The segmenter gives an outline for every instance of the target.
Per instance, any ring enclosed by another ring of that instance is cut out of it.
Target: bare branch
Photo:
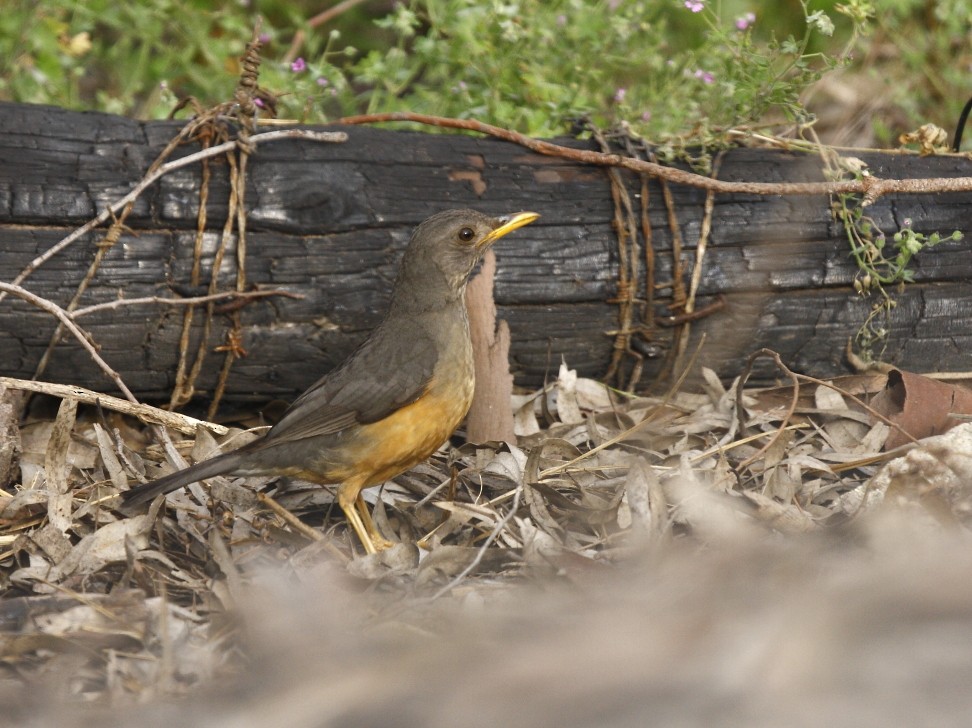
[[[455,119],[408,112],[357,115],[340,119],[337,123],[350,125],[389,122],[412,122],[447,128],[455,128],[478,132],[518,144],[540,154],[559,157],[593,165],[624,168],[680,184],[688,185],[719,193],[771,195],[863,194],[865,205],[871,204],[883,195],[894,193],[911,193],[916,194],[972,191],[972,177],[891,180],[867,177],[858,180],[823,182],[802,182],[768,183],[723,181],[655,163],[618,154],[575,149],[528,137],[513,131],[474,120]]]
[[[133,416],[145,422],[162,425],[190,435],[195,434],[198,427],[204,427],[214,434],[221,436],[228,434],[230,430],[225,426],[143,404],[133,402],[77,386],[4,377],[0,377],[0,386],[16,390],[29,391],[64,398],[71,398],[84,403],[96,405],[110,410]]]
[[[99,354],[92,342],[91,337],[73,321],[69,313],[55,304],[34,294],[19,286],[0,282],[0,292],[12,294],[53,315],[82,345],[88,352],[92,358],[116,385],[129,401],[137,404],[138,401],[115,370],[111,368]]]
[[[239,299],[248,300],[277,296],[295,299],[304,299],[305,295],[282,290],[255,290],[253,291],[225,291],[209,295],[181,298],[172,298],[152,296],[128,299],[121,298],[113,301],[96,304],[77,309],[70,314],[73,318],[77,318],[106,310],[110,310],[128,306],[153,304],[179,306],[193,306],[228,299],[235,301]]]

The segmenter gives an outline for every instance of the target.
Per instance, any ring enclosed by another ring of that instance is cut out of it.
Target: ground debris
[[[673,551],[701,553],[839,535],[900,513],[929,533],[966,528],[972,511],[967,463],[972,461],[972,424],[913,444],[896,461],[880,450],[890,429],[848,398],[822,387],[801,392],[795,406],[784,390],[745,390],[740,419],[735,391],[706,375],[704,392],[648,397],[621,393],[564,369],[547,389],[514,396],[518,441],[444,447],[433,458],[381,487],[366,491],[377,525],[399,546],[377,555],[360,556],[337,507],[333,490],[301,482],[266,478],[213,478],[209,487],[171,493],[145,515],[123,518],[116,510],[118,489],[159,476],[173,467],[142,425],[65,398],[44,416],[29,414],[18,428],[7,427],[5,453],[19,453],[20,480],[0,494],[0,674],[20,685],[65,674],[64,693],[95,703],[193,692],[216,677],[236,674],[254,626],[238,616],[263,589],[279,594],[331,584],[331,598],[362,615],[351,630],[407,629],[434,636],[450,604],[461,614],[503,603],[542,584],[576,584],[610,575],[633,558],[664,562]],[[196,436],[175,440],[175,450],[193,460],[225,445],[238,446],[250,435],[232,429],[220,438],[201,427]]]

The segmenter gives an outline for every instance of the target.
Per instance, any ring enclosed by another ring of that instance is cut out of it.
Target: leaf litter
[[[736,391],[705,370],[701,391],[633,396],[581,377],[564,365],[555,381],[541,390],[513,396],[518,443],[446,445],[428,461],[365,495],[380,529],[399,544],[380,555],[361,555],[343,519],[332,489],[284,479],[217,477],[154,502],[147,514],[126,518],[114,510],[120,490],[227,447],[236,447],[255,435],[232,427],[223,437],[202,426],[189,438],[172,430],[173,448],[156,445],[149,424],[64,397],[53,412],[27,416],[19,427],[8,424],[14,391],[8,388],[0,412],[8,417],[0,447],[10,484],[0,492],[0,674],[5,682],[30,685],[60,674],[67,696],[105,704],[192,692],[243,669],[249,630],[238,617],[240,605],[253,603],[269,583],[277,594],[326,581],[336,590],[328,597],[359,616],[354,628],[371,633],[407,629],[434,636],[450,610],[488,609],[538,585],[581,583],[592,574],[612,574],[639,554],[662,562],[678,548],[705,554],[752,541],[774,544],[834,533],[897,512],[931,533],[968,526],[972,516],[972,424],[963,424],[887,454],[881,450],[892,428],[869,414],[859,395],[877,392],[876,379],[860,376],[794,393],[791,387],[743,390],[741,416]]]

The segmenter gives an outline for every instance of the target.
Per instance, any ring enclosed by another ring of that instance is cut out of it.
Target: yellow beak
[[[479,242],[477,247],[482,248],[491,244],[512,231],[531,223],[541,216],[533,212],[520,212],[514,214],[503,216],[498,219],[501,224],[489,233]]]

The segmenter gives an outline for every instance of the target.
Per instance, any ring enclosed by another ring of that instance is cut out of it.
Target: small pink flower
[[[706,84],[710,84],[714,82],[714,77],[712,73],[705,71],[701,69],[697,69],[694,73],[694,77],[701,80]]]
[[[627,93],[625,88],[617,88],[614,97],[615,102],[619,103],[623,102],[625,98]]]
[[[685,0],[684,6],[692,12],[695,13],[701,12],[704,8],[704,4],[703,0]]]
[[[304,71],[307,67],[305,60],[302,57],[298,57],[292,62],[290,67],[292,72],[297,73]]]
[[[647,122],[651,120],[652,116],[651,112],[646,110],[641,115],[641,119],[643,122]]]
[[[316,80],[316,84],[321,87],[325,87],[328,86],[329,82],[327,78],[323,77],[318,77]]]
[[[735,26],[739,31],[743,31],[750,27],[755,21],[756,17],[753,12],[748,12],[744,15],[739,17],[735,20]]]
[[[258,107],[259,108],[265,108],[265,104],[263,100],[258,97],[254,97],[253,100],[254,105]]]

